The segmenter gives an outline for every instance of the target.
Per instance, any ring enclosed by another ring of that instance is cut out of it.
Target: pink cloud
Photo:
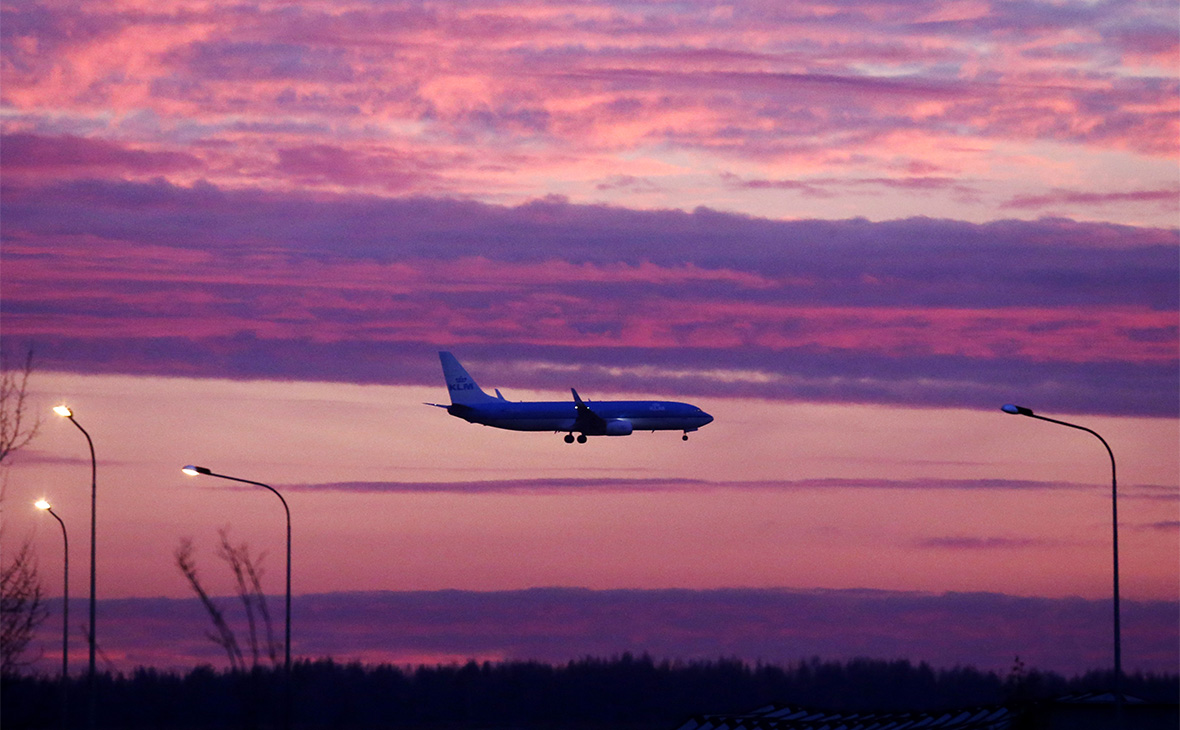
[[[5,101],[13,110],[5,129],[55,138],[71,134],[158,156],[129,161],[189,183],[194,150],[229,149],[228,158],[205,157],[207,176],[221,184],[455,194],[483,199],[524,199],[552,192],[555,175],[581,196],[643,194],[671,206],[687,189],[673,180],[676,154],[700,158],[699,171],[763,167],[745,180],[788,181],[772,167],[820,168],[816,179],[849,177],[847,184],[928,191],[934,210],[941,198],[977,209],[1002,196],[995,180],[997,143],[1054,140],[1088,150],[1127,150],[1160,161],[1174,154],[1176,81],[1149,59],[1174,53],[1175,19],[1132,4],[1117,3],[1066,13],[1032,2],[955,16],[939,3],[921,3],[912,15],[876,2],[832,12],[805,6],[719,14],[597,7],[556,12],[527,3],[479,3],[434,8],[362,3],[335,14],[310,5],[279,14],[249,3],[216,10],[177,2],[148,13],[114,2],[86,12],[42,8],[5,10]],[[901,162],[916,170],[991,170],[976,180],[892,179]],[[1144,49],[1129,74],[1117,61],[1128,48]],[[753,200],[779,186],[748,185],[738,200]],[[900,134],[928,140],[926,149],[895,147]],[[813,198],[838,188],[798,187]],[[704,195],[732,199],[733,190],[713,189]],[[1030,172],[1044,166],[1030,153]],[[984,186],[992,195],[963,195]],[[1028,181],[1018,171],[1007,183]]]

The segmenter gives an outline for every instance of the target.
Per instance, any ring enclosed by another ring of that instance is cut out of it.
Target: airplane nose
[[[702,410],[701,415],[703,419],[703,424],[701,425],[706,425],[714,420],[713,416],[703,411]]]

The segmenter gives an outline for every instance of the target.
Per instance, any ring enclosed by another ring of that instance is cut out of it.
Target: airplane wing
[[[606,426],[606,421],[585,404],[578,394],[576,389],[571,388],[578,415],[572,430],[593,433],[599,433],[605,430]]]

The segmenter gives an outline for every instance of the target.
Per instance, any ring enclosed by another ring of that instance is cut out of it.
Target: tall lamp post
[[[69,554],[68,537],[64,521],[54,512],[50,503],[43,498],[33,504],[39,510],[46,511],[55,518],[61,527],[63,539],[63,627],[62,650],[62,667],[61,671],[62,697],[61,710],[63,728],[67,725],[67,711],[68,693],[67,686],[68,680],[69,614]]]
[[[285,645],[284,674],[287,679],[288,697],[289,702],[291,659],[291,528],[290,513],[287,503],[280,493],[270,485],[256,481],[216,473],[207,468],[198,466],[189,465],[182,468],[183,472],[189,475],[205,475],[266,488],[275,494],[281,500],[286,516],[286,585],[285,608]],[[288,703],[288,717],[290,709]]]
[[[97,466],[93,441],[87,431],[79,424],[70,408],[64,405],[53,407],[55,414],[69,419],[85,436],[89,447],[91,462],[91,516],[90,549],[89,604],[89,617],[88,638],[89,650],[87,678],[89,725],[92,729],[96,724],[96,516],[96,480]]]
[[[1115,459],[1112,449],[1103,437],[1090,428],[1036,414],[1032,409],[1012,404],[1004,404],[1001,409],[1006,413],[1032,418],[1064,426],[1089,433],[1098,439],[1105,448],[1110,458],[1111,470],[1112,538],[1113,570],[1113,622],[1114,644],[1114,690],[1117,718],[1121,727],[1122,706],[1124,701],[1122,691],[1122,670],[1118,540],[1117,485],[1117,476]]]

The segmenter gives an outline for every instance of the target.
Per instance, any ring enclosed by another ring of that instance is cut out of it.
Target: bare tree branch
[[[25,356],[23,364],[19,370],[14,370],[8,367],[7,356],[0,352],[0,464],[11,454],[24,446],[35,437],[40,426],[40,419],[35,417],[30,425],[27,412],[28,402],[28,380],[33,371],[33,351],[30,346]]]
[[[248,545],[244,542],[234,547],[229,540],[229,527],[219,529],[220,543],[218,554],[229,565],[237,583],[238,594],[245,608],[248,624],[250,647],[254,666],[258,666],[260,656],[256,610],[263,622],[266,635],[266,650],[272,664],[277,663],[277,645],[274,639],[270,615],[260,584],[262,571],[255,564],[255,560],[251,558]],[[266,555],[262,552],[258,557],[259,563]]]
[[[277,666],[279,662],[279,651],[280,645],[274,634],[272,621],[266,600],[260,584],[262,572],[260,567],[256,569],[254,562],[250,560],[247,553],[245,565],[252,590],[256,598],[256,603],[259,607],[266,633],[266,647],[271,664]],[[264,550],[258,557],[259,564],[266,554]]]
[[[219,528],[220,545],[217,554],[229,565],[237,583],[238,595],[244,606],[248,623],[249,641],[253,666],[258,666],[259,651],[255,618],[254,613],[254,597],[247,586],[245,570],[242,560],[248,560],[248,549],[246,545],[233,546],[229,540],[229,527]]]
[[[30,542],[26,540],[19,550],[0,569],[0,674],[7,675],[16,672],[33,661],[24,657],[38,626],[47,616],[37,572],[36,558]],[[28,383],[33,370],[33,351],[30,346],[19,371],[9,368],[7,354],[0,350],[0,464],[34,438],[40,425],[40,418],[33,418],[30,424],[28,413]],[[0,503],[7,480],[5,473],[0,479]]]
[[[220,608],[213,602],[200,583],[193,555],[195,551],[191,539],[186,538],[181,540],[174,553],[177,565],[196,593],[209,614],[217,633],[207,632],[206,636],[225,650],[233,671],[240,671],[246,666],[243,655],[233,630],[229,627]]]
[[[37,627],[47,616],[47,608],[43,605],[41,587],[37,575],[36,561],[30,543],[26,542],[0,571],[0,674],[6,676],[13,674],[34,661],[25,659],[24,655]]]

